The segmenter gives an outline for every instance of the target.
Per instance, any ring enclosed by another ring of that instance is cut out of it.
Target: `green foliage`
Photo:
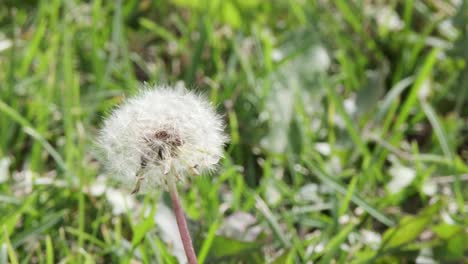
[[[418,238],[421,233],[425,230],[427,226],[431,224],[432,219],[435,214],[438,213],[439,204],[435,204],[427,208],[418,216],[407,216],[402,218],[399,223],[397,227],[390,228],[383,234],[383,238],[384,242],[382,245],[382,250],[387,250],[401,246],[414,240]]]
[[[147,195],[132,196],[103,178],[103,165],[99,164],[94,140],[103,118],[120,102],[140,89],[142,82],[175,84],[179,81],[209,97],[224,115],[231,140],[219,170],[215,175],[205,175],[180,186],[183,200],[200,263],[413,263],[418,258],[428,258],[441,263],[464,263],[468,254],[467,216],[468,146],[468,2],[407,0],[385,1],[274,1],[219,0],[125,1],[37,0],[33,1],[1,1],[0,6],[0,263],[177,263],[181,252],[174,242],[178,237],[166,194],[159,190]]]

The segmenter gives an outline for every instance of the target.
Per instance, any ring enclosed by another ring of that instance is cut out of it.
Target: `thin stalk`
[[[169,180],[168,184],[169,186],[169,190],[172,202],[181,239],[183,244],[184,250],[188,260],[188,264],[196,264],[198,263],[196,255],[193,246],[191,238],[186,221],[183,209],[182,209],[175,182],[174,180]]]

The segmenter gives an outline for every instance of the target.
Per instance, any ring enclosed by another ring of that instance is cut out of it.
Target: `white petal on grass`
[[[266,186],[266,191],[265,189],[266,195],[266,202],[270,205],[276,205],[280,202],[282,197],[281,193],[276,186],[273,180],[269,180]]]
[[[30,170],[24,170],[20,173],[23,174],[24,179],[23,181],[25,194],[26,193],[31,193],[33,189],[33,183],[34,177],[35,179],[37,175]]]
[[[261,226],[253,226],[258,220],[251,214],[244,212],[236,212],[231,215],[225,218],[223,225],[220,228],[217,233],[221,235],[236,239],[243,241],[247,241],[250,242],[254,241],[262,230]]]
[[[345,129],[346,127],[345,121],[344,120],[340,114],[336,114],[332,116],[333,122],[335,126],[341,129]]]
[[[322,46],[318,45],[311,50],[311,60],[314,64],[313,70],[314,69],[318,71],[323,72],[324,72],[328,70],[331,64],[331,60],[326,49]]]
[[[271,54],[272,60],[276,62],[281,60],[284,58],[284,54],[281,51],[277,49],[273,49]]]
[[[159,228],[163,241],[168,245],[170,245],[170,250],[173,255],[178,259],[179,263],[187,263],[187,259],[184,250],[182,242],[180,238],[179,232],[175,216],[171,210],[162,202],[159,202],[156,213],[154,217],[155,222]]]
[[[429,79],[425,79],[421,85],[420,89],[418,91],[418,97],[421,99],[427,99],[431,93],[432,91],[432,85]]]
[[[363,208],[361,207],[357,207],[354,211],[354,213],[358,216],[360,216],[365,212]]]
[[[0,183],[6,182],[9,178],[9,167],[11,164],[11,160],[7,157],[0,159]]]
[[[305,185],[300,188],[298,194],[296,195],[296,199],[300,201],[317,202],[321,202],[321,199],[318,193],[319,191],[319,187],[318,185],[314,183],[310,183]]]
[[[349,215],[347,214],[343,214],[345,215],[340,216],[338,220],[338,223],[341,225],[345,225],[350,222],[351,219]]]
[[[373,231],[364,229],[360,231],[363,243],[369,246],[374,249],[377,249],[381,243],[382,242],[382,238],[381,235]]]
[[[448,203],[447,209],[448,207],[448,212],[451,214],[455,214],[457,213],[459,208],[458,209],[458,205],[456,201],[451,199]]]
[[[459,34],[459,32],[455,26],[453,24],[452,20],[448,19],[445,20],[438,24],[438,29],[440,33],[444,36],[449,39],[456,39]]]
[[[305,167],[300,164],[295,164],[293,168],[294,168],[294,172],[295,171],[302,174],[307,174],[308,172],[308,171]]]
[[[344,100],[343,105],[345,110],[349,115],[353,115],[355,114],[357,109],[356,100],[356,96],[354,95]]]
[[[106,184],[102,183],[94,183],[90,186],[90,190],[89,191],[92,196],[100,196],[105,193],[107,186]]]
[[[321,242],[315,246],[313,250],[313,252],[318,253],[322,252],[325,248],[325,244],[322,242]]]
[[[464,0],[452,0],[450,1],[452,4],[452,6],[453,4],[455,8],[460,8],[463,3]]]
[[[112,207],[112,211],[113,215],[119,215],[131,210],[135,207],[136,203],[136,202],[132,196],[128,194],[124,194],[122,191],[111,188],[110,188],[106,190],[106,197]]]
[[[431,248],[427,248],[427,247],[421,249],[415,261],[416,264],[434,264],[439,263],[433,259],[433,253]]]
[[[34,179],[34,184],[37,185],[51,185],[55,183],[55,179],[48,177],[36,177],[38,178]]]
[[[441,217],[445,223],[452,225],[454,225],[456,222],[455,221],[452,217],[448,212],[444,210],[443,212],[442,210]]]
[[[396,11],[387,6],[383,6],[383,7],[377,9],[375,15],[379,27],[385,28],[391,31],[397,31],[401,30],[404,26],[404,22],[401,19]]]
[[[389,169],[389,173],[392,177],[392,180],[388,183],[387,187],[388,189],[391,193],[395,193],[399,192],[411,184],[411,183],[414,179],[416,175],[414,169],[400,165],[394,165]]]
[[[0,40],[0,52],[1,52],[11,47],[12,45],[12,41],[8,39],[2,39],[4,40]]]
[[[104,175],[99,175],[89,188],[89,194],[93,196],[100,196],[104,194],[106,192],[107,186],[106,180]]]
[[[329,160],[331,161],[327,162],[327,166],[329,166],[332,170],[333,172],[337,173],[341,173],[342,171],[342,166],[340,158],[338,156],[334,156]]]
[[[299,75],[308,75],[316,73],[326,72],[329,68],[331,64],[331,60],[329,55],[326,49],[321,45],[317,44],[308,49],[304,51],[302,55],[294,61],[292,61],[292,65],[290,65],[289,70],[298,70]],[[303,76],[296,76],[300,78]],[[301,80],[298,81],[301,82]]]
[[[449,42],[444,39],[436,37],[427,37],[425,43],[429,46],[440,48],[443,50],[445,50],[453,48],[453,43]],[[448,55],[444,52],[440,52],[438,55],[438,58],[441,59],[445,59],[447,56]]]
[[[423,185],[422,188],[423,193],[429,196],[434,196],[437,192],[437,184],[430,180],[426,180]]]
[[[329,143],[323,142],[319,142],[315,144],[315,146],[316,150],[321,154],[326,156],[330,155],[331,151],[331,148]]]

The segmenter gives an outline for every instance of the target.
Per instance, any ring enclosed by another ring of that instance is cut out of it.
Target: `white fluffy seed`
[[[112,115],[104,121],[98,141],[103,153],[110,176],[130,186],[137,182],[146,191],[159,186],[166,188],[169,180],[175,181],[183,180],[188,176],[211,171],[215,168],[222,155],[227,138],[224,133],[224,123],[211,104],[203,97],[185,89],[174,89],[164,86],[147,87],[135,97],[129,99],[113,111]],[[134,191],[138,191],[137,187]]]

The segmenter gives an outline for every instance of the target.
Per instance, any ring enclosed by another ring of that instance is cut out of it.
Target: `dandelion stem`
[[[182,209],[175,182],[172,178],[168,182],[170,195],[173,205],[174,210],[179,231],[180,235],[187,258],[189,264],[196,264],[198,263],[196,255],[193,246],[191,238],[186,221],[183,209]]]

